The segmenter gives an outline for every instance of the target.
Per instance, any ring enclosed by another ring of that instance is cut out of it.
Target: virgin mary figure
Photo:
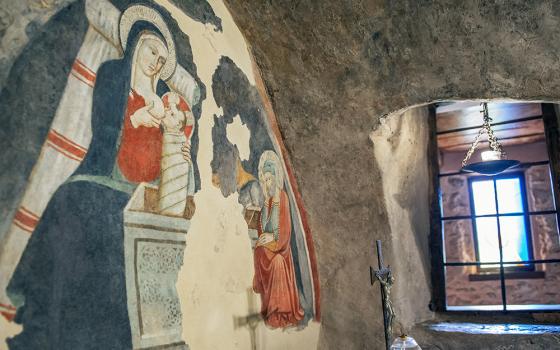
[[[7,289],[12,302],[18,308],[15,321],[23,325],[23,332],[6,341],[11,349],[132,349],[131,332],[127,307],[124,254],[123,210],[139,182],[153,182],[159,177],[162,136],[159,126],[164,111],[160,96],[169,88],[162,82],[174,73],[176,62],[174,44],[170,33],[162,18],[155,10],[142,6],[132,6],[123,13],[120,24],[120,34],[124,54],[122,59],[105,62],[99,69],[93,94],[92,123],[93,136],[87,155],[72,177],[61,186],[52,197],[35,231],[31,237]],[[183,149],[185,159],[191,161],[187,144]]]

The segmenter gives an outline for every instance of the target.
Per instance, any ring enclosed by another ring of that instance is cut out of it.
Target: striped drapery
[[[81,47],[74,62],[50,129],[29,178],[18,209],[12,219],[12,223],[5,235],[0,245],[0,314],[11,320],[16,312],[6,294],[6,288],[26,245],[50,199],[59,186],[67,180],[84,158],[91,140],[91,122],[92,100],[97,70],[103,62],[121,57],[122,53],[119,36],[119,21],[121,12],[106,0],[86,0],[86,15],[89,22],[89,27]],[[183,67],[177,66],[174,74],[167,82],[170,87],[187,99],[191,106],[197,103],[199,98],[199,89],[194,79]]]

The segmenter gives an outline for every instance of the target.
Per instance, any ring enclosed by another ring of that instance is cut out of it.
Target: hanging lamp
[[[503,150],[491,127],[492,118],[489,117],[487,102],[481,103],[483,109],[481,112],[483,115],[483,124],[470,148],[466,154],[462,162],[462,172],[477,173],[489,176],[496,175],[520,164],[520,162],[516,160],[508,160],[506,154]],[[482,136],[486,132],[490,148],[490,150],[481,152],[481,157],[482,161],[473,163],[467,164],[478,146]]]

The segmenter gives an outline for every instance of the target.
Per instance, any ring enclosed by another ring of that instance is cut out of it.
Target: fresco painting
[[[177,61],[175,39],[160,12],[146,5],[131,5],[122,14],[108,1],[87,1],[84,7],[90,26],[75,60],[45,143],[30,178],[19,210],[14,217],[14,230],[8,232],[2,251],[17,254],[18,245],[10,245],[10,239],[23,235],[17,229],[32,232],[20,259],[2,253],[3,272],[7,272],[11,263],[19,260],[13,273],[1,275],[10,279],[6,289],[10,304],[3,302],[14,321],[23,325],[23,332],[6,341],[10,349],[56,348],[138,348],[144,331],[176,333],[176,337],[152,340],[152,346],[166,345],[173,339],[176,348],[187,347],[181,341],[180,309],[174,287],[184,248],[184,239],[167,237],[164,243],[176,242],[180,247],[170,251],[177,263],[170,268],[171,276],[154,275],[151,280],[138,282],[144,270],[168,260],[169,251],[159,246],[170,227],[178,226],[176,234],[185,235],[195,207],[193,197],[196,186],[191,149],[196,122],[191,107],[200,101],[200,85]],[[146,204],[135,209],[142,219],[140,224],[124,212],[133,195],[141,192]],[[131,240],[127,237],[143,232],[161,231],[159,239]],[[136,280],[139,301],[127,296],[127,280]],[[131,300],[153,312],[129,312],[135,305]],[[133,264],[133,272],[125,277],[125,268]],[[124,228],[134,223],[139,233]],[[136,249],[125,257],[131,245]],[[175,314],[175,321],[164,320]]]
[[[284,183],[281,164],[277,155],[272,151],[268,150],[261,155],[259,166],[259,181],[265,193],[265,201],[260,213],[260,219],[258,225],[258,237],[255,247],[254,255],[255,263],[255,275],[253,285],[254,291],[262,296],[262,309],[261,313],[267,325],[275,328],[292,326],[297,325],[304,317],[304,313],[301,307],[295,281],[294,267],[290,243],[292,224],[289,199],[284,189]]]
[[[319,296],[313,247],[309,245],[310,232],[304,228],[305,214],[295,199],[295,192],[287,172],[289,168],[278,155],[282,150],[275,132],[273,122],[268,116],[257,88],[249,83],[248,79],[229,57],[223,57],[213,77],[212,90],[217,103],[223,110],[223,116],[215,116],[212,134],[214,148],[212,161],[213,183],[226,197],[237,192],[239,202],[243,207],[243,213],[248,225],[248,235],[254,249],[254,268],[253,291],[261,296],[261,315],[266,325],[273,328],[305,327],[309,320],[320,318]],[[228,138],[227,130],[237,116],[250,132],[248,159],[241,160],[239,147]]]
[[[187,236],[202,232],[190,232],[191,221],[197,217],[197,193],[204,189],[199,166],[211,167],[212,177],[206,184],[217,187],[225,197],[238,192],[248,230],[248,237],[239,237],[253,248],[254,265],[245,267],[254,273],[252,292],[261,298],[260,318],[269,329],[305,329],[311,320],[320,321],[319,288],[311,236],[297,191],[272,114],[264,112],[263,97],[228,56],[219,60],[212,77],[213,100],[225,113],[215,117],[211,135],[213,160],[199,165],[199,125],[207,89],[198,76],[189,39],[166,9],[152,1],[80,0],[69,4],[45,24],[45,33],[64,33],[66,52],[58,53],[55,34],[35,35],[15,62],[0,95],[1,109],[36,124],[23,153],[6,140],[20,136],[23,126],[5,112],[2,118],[13,127],[4,129],[2,164],[6,165],[2,181],[2,222],[0,236],[0,313],[5,319],[22,326],[21,331],[5,340],[9,349],[139,349],[150,348],[189,349],[188,341],[183,340],[183,312],[176,284],[187,252]],[[214,32],[223,32],[222,22],[206,1],[186,1],[176,5],[195,21],[211,25]],[[237,146],[228,140],[227,129],[237,115],[250,132],[248,154],[241,158]],[[21,70],[35,61],[39,66],[51,57],[60,67],[45,67],[51,80]],[[28,105],[23,97],[13,93],[21,89],[48,94],[49,98]]]

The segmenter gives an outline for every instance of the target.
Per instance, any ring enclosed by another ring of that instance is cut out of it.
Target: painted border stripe
[[[0,303],[0,307],[1,307],[8,310],[14,311],[17,309],[14,306],[7,304]]]
[[[96,75],[95,71],[91,69],[86,65],[79,59],[77,58],[74,63],[75,64],[80,66],[81,68],[82,69],[86,71],[88,75],[92,77],[90,80],[94,81],[96,76]]]
[[[34,230],[38,223],[38,218],[35,216],[30,215],[20,208],[16,213],[14,217],[14,224],[15,224],[19,227],[29,232],[31,232]]]
[[[61,135],[52,129],[51,129],[47,137],[48,144],[65,155],[75,160],[81,161],[84,157],[86,153],[86,149],[80,146]]]
[[[12,322],[15,317],[15,312],[4,311],[0,311],[0,315],[2,315],[7,321]]]
[[[82,150],[84,153],[84,154],[86,153],[88,149],[85,147],[84,147],[70,139],[66,137],[61,133],[57,131],[54,129],[50,129],[50,133],[51,132],[60,138],[64,140],[72,145],[78,149]]]
[[[73,70],[71,72],[71,76],[72,76],[78,80],[82,82],[90,87],[95,87],[93,86],[95,85],[88,81]]]
[[[13,223],[16,226],[22,230],[31,234],[33,233],[33,229],[25,226],[19,222],[14,220]]]
[[[47,141],[47,146],[49,146],[53,149],[58,153],[72,160],[74,160],[80,162],[82,159],[72,155],[73,154],[68,153],[64,150],[60,148],[56,145],[52,143]]]
[[[80,80],[90,86],[93,87],[95,83],[96,77],[96,73],[95,75],[94,71],[89,68],[78,59],[76,59],[72,67],[72,75],[73,75]]]
[[[19,209],[29,216],[37,220],[37,221],[39,220],[39,216],[32,212],[26,208],[22,206]],[[2,305],[0,302],[0,306]]]

